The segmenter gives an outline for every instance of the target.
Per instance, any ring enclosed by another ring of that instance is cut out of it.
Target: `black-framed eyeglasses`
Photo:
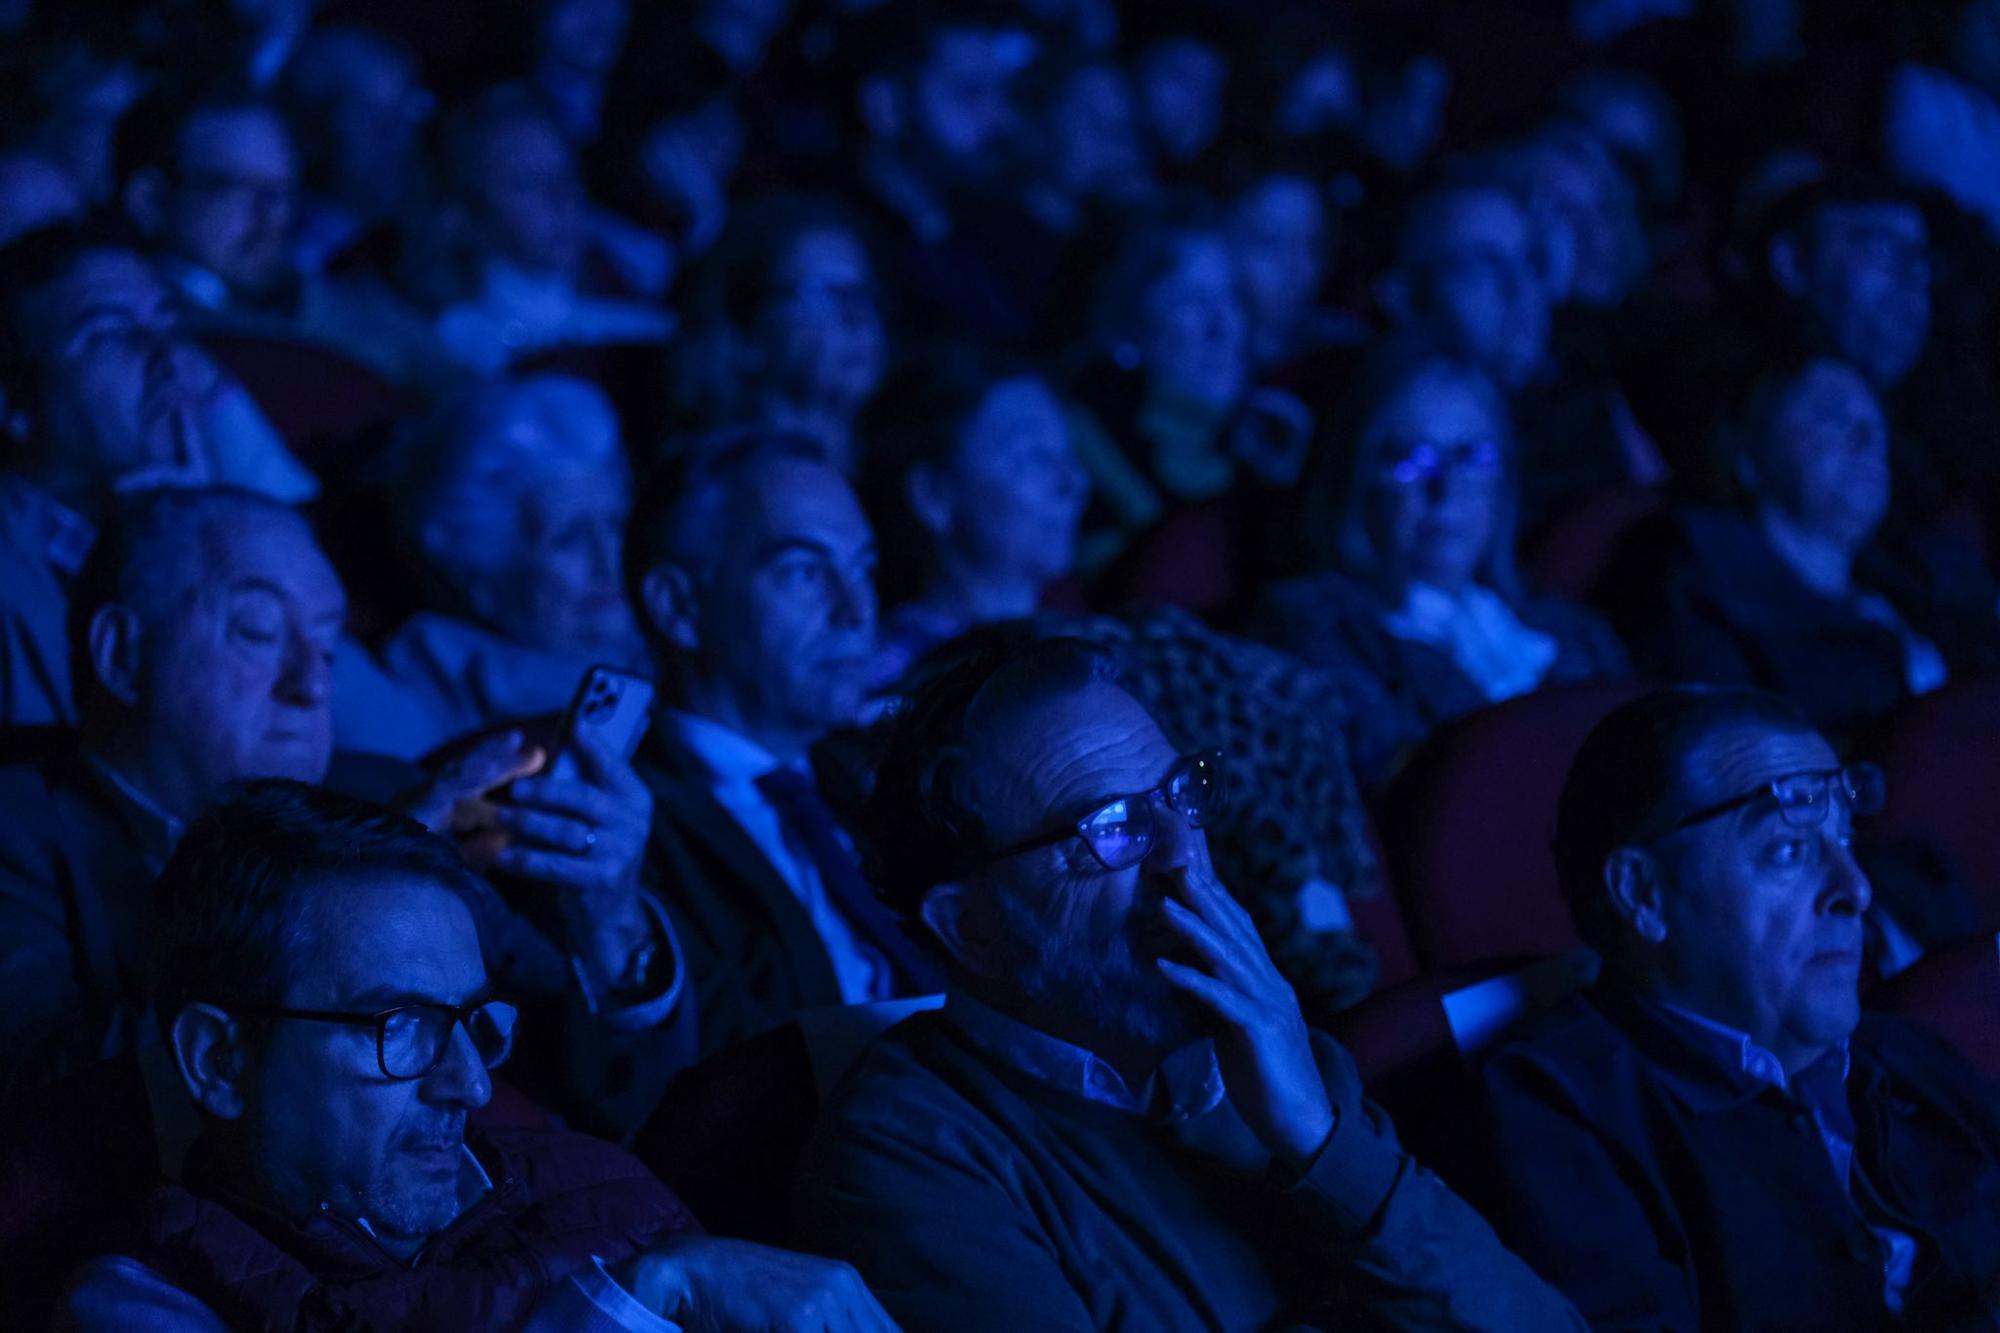
[[[1860,761],[1837,769],[1811,770],[1782,775],[1740,795],[1699,810],[1678,820],[1669,831],[1680,831],[1762,800],[1771,799],[1786,826],[1803,829],[1820,827],[1836,802],[1845,804],[1852,816],[1866,816],[1881,812],[1886,794],[1886,778],[1881,766]]]
[[[414,1003],[366,1014],[347,1012],[219,1003],[218,1007],[244,1017],[322,1022],[374,1028],[379,1068],[385,1077],[400,1080],[420,1078],[432,1072],[445,1058],[454,1028],[463,1025],[485,1067],[491,1069],[502,1063],[510,1052],[519,1008],[500,999],[486,999],[455,1006],[438,1003]]]
[[[1222,795],[1222,752],[1208,749],[1180,757],[1160,784],[1152,790],[1111,798],[1065,828],[1017,842],[982,859],[995,860],[1078,838],[1106,871],[1127,869],[1145,859],[1155,844],[1162,810],[1172,811],[1194,828],[1204,827],[1220,806]]]

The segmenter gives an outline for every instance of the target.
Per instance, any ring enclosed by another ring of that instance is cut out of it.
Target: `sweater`
[[[1583,1329],[1565,1300],[1501,1246],[1484,1220],[1403,1152],[1381,1111],[1349,1094],[1336,1095],[1340,1121],[1324,1149],[1295,1179],[1283,1171],[1225,1097],[1205,1111],[1142,1115],[1061,1089],[991,1058],[939,1012],[900,1023],[873,1048],[833,1095],[802,1160],[795,1209],[803,1245],[852,1263],[906,1330],[1227,1330],[1282,1327],[1363,1311],[1403,1329]],[[1315,1051],[1330,1092],[1358,1087],[1348,1056],[1330,1039],[1315,1033]]]

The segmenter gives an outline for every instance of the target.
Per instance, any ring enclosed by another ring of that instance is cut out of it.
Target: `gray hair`
[[[596,469],[616,474],[620,486],[630,486],[618,417],[608,397],[589,381],[551,374],[479,387],[428,419],[410,443],[395,496],[401,536],[446,594],[462,601],[485,580],[505,570],[516,550],[521,502],[549,477],[565,470]]]

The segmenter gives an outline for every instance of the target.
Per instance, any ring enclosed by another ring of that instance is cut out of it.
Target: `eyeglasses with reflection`
[[[510,1052],[519,1009],[505,1000],[487,999],[455,1006],[438,1003],[412,1003],[366,1014],[346,1012],[218,1003],[218,1007],[243,1017],[319,1022],[374,1028],[378,1066],[385,1077],[402,1081],[424,1077],[444,1062],[454,1028],[463,1025],[486,1069],[498,1067]]]
[[[1486,477],[1497,473],[1502,466],[1504,452],[1499,439],[1475,438],[1456,442],[1417,440],[1389,447],[1378,461],[1378,473],[1383,480],[1396,487],[1407,488],[1427,483],[1448,471],[1465,473]]]
[[[1886,775],[1878,765],[1862,762],[1835,769],[1802,771],[1777,777],[1748,792],[1691,813],[1677,821],[1669,831],[1679,831],[1766,799],[1772,801],[1783,822],[1791,828],[1806,829],[1822,826],[1836,802],[1844,804],[1853,817],[1880,813],[1886,796]]]
[[[986,859],[996,860],[1078,838],[1106,871],[1119,871],[1142,862],[1156,844],[1162,812],[1172,812],[1193,828],[1203,828],[1219,809],[1222,798],[1222,752],[1209,749],[1180,757],[1160,784],[1152,790],[1111,798],[1064,828],[1018,842],[996,852]]]

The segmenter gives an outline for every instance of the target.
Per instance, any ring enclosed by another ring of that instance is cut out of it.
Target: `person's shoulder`
[[[56,826],[47,816],[56,808],[78,804],[99,804],[82,776],[83,757],[74,731],[58,727],[0,728],[0,838],[48,836]]]
[[[1544,1013],[1522,1022],[1501,1038],[1479,1063],[1487,1087],[1518,1082],[1526,1075],[1580,1092],[1602,1083],[1614,1071],[1631,1068],[1637,1053],[1631,1039],[1614,1023],[1588,992],[1578,992]]]
[[[1850,1048],[1889,1070],[1901,1082],[1983,1100],[1994,1091],[1989,1081],[1966,1061],[1956,1048],[1936,1034],[1900,1016],[1866,1008],[1850,1040]]]
[[[616,1193],[663,1231],[692,1225],[692,1219],[676,1195],[633,1153],[609,1141],[559,1127],[493,1125],[469,1130],[466,1141],[491,1175],[519,1182],[536,1204],[545,1208],[557,1200],[601,1199]]]
[[[228,1325],[208,1306],[191,1293],[174,1285],[166,1276],[134,1257],[116,1254],[97,1257],[82,1265],[69,1279],[53,1313],[49,1328],[60,1333],[91,1333],[142,1328],[159,1333],[225,1333]]]
[[[887,1031],[848,1069],[826,1099],[814,1139],[826,1143],[883,1142],[935,1153],[956,1151],[995,1131],[995,1100],[1012,1100],[1003,1083],[957,1033],[941,1011],[925,1011],[909,1017]]]

